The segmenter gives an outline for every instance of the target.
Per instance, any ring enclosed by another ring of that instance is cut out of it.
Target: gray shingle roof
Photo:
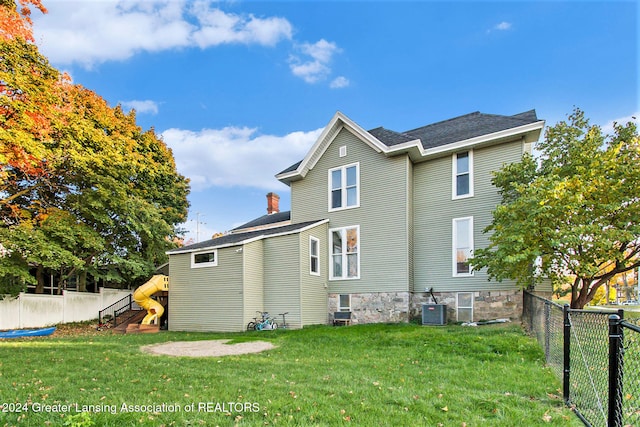
[[[271,214],[267,214],[246,223],[231,230],[233,231],[248,228],[259,227],[277,223],[290,220],[290,211],[280,212]]]
[[[367,131],[372,135],[379,140],[384,143],[388,146],[391,146],[415,140],[416,138],[411,136],[404,133],[400,133],[393,131],[387,129],[383,127],[379,127],[374,129]]]
[[[322,220],[318,220],[316,221],[311,221],[295,224],[277,227],[262,229],[241,233],[229,234],[213,239],[174,249],[167,251],[168,254],[187,252],[194,251],[200,249],[212,248],[224,246],[231,246],[252,239],[262,237],[267,237],[273,235],[284,233],[292,233],[303,229],[309,226],[324,221]]]
[[[535,110],[531,110],[526,112],[510,116],[488,114],[477,112],[472,113],[404,132],[404,134],[411,136],[415,139],[420,139],[425,149],[436,147],[476,137],[514,128],[533,123],[538,121]]]

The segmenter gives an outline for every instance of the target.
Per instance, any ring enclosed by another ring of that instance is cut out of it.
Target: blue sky
[[[638,37],[639,6],[637,1],[245,1],[214,2],[166,0],[89,1],[43,0],[49,14],[33,13],[36,42],[55,67],[68,72],[75,82],[95,91],[113,105],[136,109],[139,126],[155,129],[174,152],[179,172],[192,180],[187,238],[201,241],[266,213],[266,192],[279,193],[281,211],[290,209],[289,189],[273,176],[302,158],[337,110],[342,112],[365,129],[382,126],[399,132],[476,111],[509,115],[532,109],[550,125],[565,118],[577,105],[596,123],[610,130],[612,122],[639,116]]]

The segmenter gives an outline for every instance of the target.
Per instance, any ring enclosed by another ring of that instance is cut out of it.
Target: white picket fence
[[[118,301],[131,293],[131,290],[124,290],[104,288],[100,288],[98,293],[77,292],[64,290],[62,295],[32,294],[22,293],[16,298],[8,297],[0,301],[0,330],[43,327],[63,323],[77,322],[97,319],[100,310]]]

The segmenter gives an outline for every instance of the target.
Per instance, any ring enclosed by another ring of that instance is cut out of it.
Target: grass
[[[7,340],[0,344],[0,425],[41,426],[45,425],[98,426],[157,425],[322,426],[344,425],[381,426],[415,425],[434,426],[581,426],[580,421],[562,404],[559,382],[544,364],[542,352],[535,341],[524,334],[518,325],[424,327],[412,324],[376,324],[336,328],[323,326],[297,330],[217,334],[164,332],[159,334],[82,336],[41,339]],[[138,350],[141,345],[182,340],[222,339],[230,338],[234,341],[269,340],[278,348],[262,353],[218,358],[194,358],[145,355]]]

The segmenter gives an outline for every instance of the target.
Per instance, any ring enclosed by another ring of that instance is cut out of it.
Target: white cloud
[[[290,58],[290,68],[294,75],[303,79],[308,83],[314,83],[326,79],[331,72],[330,64],[335,54],[341,52],[341,49],[334,43],[322,39],[313,44],[309,43],[304,43],[298,46],[298,50],[302,53],[302,57],[293,54]]]
[[[68,64],[80,63],[88,67],[108,60],[125,60],[140,51],[154,52],[192,46],[206,47],[230,43],[253,44],[272,46],[283,40],[290,40],[292,36],[292,26],[285,18],[271,17],[261,18],[250,15],[231,14],[214,7],[207,1],[193,3],[182,0],[119,0],[85,1],[53,0],[47,2],[48,14],[34,17],[35,23],[34,28],[36,39],[43,53],[54,63]]]
[[[350,81],[345,77],[344,76],[340,76],[336,78],[330,83],[330,88],[342,88],[347,87],[350,85]]]
[[[602,128],[603,133],[606,134],[613,135],[614,131],[614,122],[621,125],[625,125],[629,122],[633,122],[640,127],[640,111],[636,112],[631,114],[627,116],[614,119],[607,122]]]
[[[504,21],[498,23],[488,30],[487,29],[487,33],[490,33],[496,31],[507,31],[511,29],[512,27],[512,23]]]
[[[274,178],[275,174],[302,159],[320,135],[322,129],[306,132],[293,132],[284,136],[260,135],[257,130],[245,127],[226,127],[222,129],[204,129],[198,132],[178,129],[170,129],[163,132],[161,137],[172,150],[180,173],[190,178],[193,192],[217,186],[227,187],[236,186],[254,187],[271,190],[282,189],[282,185]]]
[[[258,44],[269,46],[273,46],[283,39],[291,39],[292,33],[292,26],[286,19],[277,17],[265,18],[258,18],[252,15],[245,16],[225,13],[219,9],[213,9],[205,2],[198,2],[193,7],[191,12],[199,21],[200,25],[192,35],[193,40],[202,48],[228,43]]]
[[[130,101],[119,101],[120,105],[122,106],[124,110],[130,110],[135,109],[137,113],[144,113],[157,114],[159,109],[158,110],[158,105],[156,102],[149,100],[132,100]]]

